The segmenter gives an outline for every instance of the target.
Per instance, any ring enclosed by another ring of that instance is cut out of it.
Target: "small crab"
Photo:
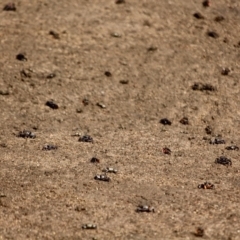
[[[195,83],[192,87],[193,90],[206,91],[215,91],[216,89],[215,87],[210,84],[205,84],[201,83],[197,82],[199,83]]]
[[[3,9],[5,11],[16,11],[16,7],[14,3],[10,2],[11,3],[6,4]]]
[[[82,229],[97,229],[97,225],[93,224],[83,224],[82,227]]]
[[[97,175],[93,178],[96,180],[109,182],[110,180],[110,179],[107,175],[103,175],[99,174],[101,175]]]
[[[42,150],[48,151],[52,150],[56,150],[58,147],[58,146],[50,144],[47,144],[43,146]]]
[[[154,207],[146,205],[139,205],[136,210],[136,212],[155,212],[155,211]]]
[[[214,189],[214,185],[209,182],[206,182],[203,184],[198,185],[198,188],[201,189]]]
[[[80,137],[78,141],[83,142],[89,142],[93,143],[93,138],[92,137],[88,135],[83,135],[85,136]]]
[[[204,235],[204,229],[200,227],[199,227],[197,228],[196,229],[196,230],[193,234],[197,237],[203,237]]]
[[[215,144],[225,144],[225,140],[223,139],[217,138],[219,137],[215,137],[211,139],[209,143],[214,145]]]
[[[102,171],[106,173],[115,173],[115,175],[118,171],[115,169],[111,167],[108,167],[102,170]]]
[[[82,101],[83,105],[85,106],[89,105],[90,101],[86,98],[85,97]]]
[[[210,7],[211,5],[211,4],[210,0],[204,0],[202,3],[203,6],[206,7]]]
[[[232,163],[231,159],[229,159],[224,156],[220,156],[219,158],[216,158],[215,163],[217,164],[221,164],[227,166],[231,166],[232,164]]]
[[[188,125],[189,123],[189,121],[187,117],[183,117],[179,122],[184,125]]]
[[[212,132],[213,131],[211,127],[209,126],[208,125],[205,129],[206,133],[210,135]]]
[[[171,155],[171,150],[169,148],[165,147],[162,149],[162,152],[165,154]]]
[[[239,149],[239,147],[235,145],[232,145],[227,147],[224,149],[229,150],[234,150],[238,151]]]
[[[92,157],[90,161],[92,163],[100,163],[100,159],[96,158],[97,157]]]
[[[36,134],[31,132],[32,131],[22,130],[24,131],[20,131],[17,136],[17,137],[28,138],[34,138],[32,139],[36,138]]]
[[[221,74],[226,76],[227,75],[231,72],[230,68],[222,68]]]

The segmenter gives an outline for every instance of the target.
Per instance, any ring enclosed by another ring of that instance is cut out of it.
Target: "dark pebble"
[[[219,34],[213,31],[210,31],[206,34],[210,37],[215,38],[215,39],[219,37]]]
[[[226,19],[222,16],[216,16],[214,20],[217,22],[221,22],[222,21]]]
[[[121,4],[125,3],[125,0],[116,0],[115,4],[116,3],[117,4]]]
[[[213,131],[211,127],[209,126],[208,125],[205,129],[205,132],[210,135],[211,133],[212,135],[212,131]]]
[[[5,5],[3,9],[5,11],[16,11],[16,7],[14,3],[9,3]]]
[[[50,33],[49,34],[53,36],[53,38],[58,39],[60,39],[60,37],[58,33],[52,30],[48,32]]]
[[[104,76],[111,77],[112,75],[112,73],[108,71],[107,70],[104,74],[106,75]]]
[[[122,84],[128,84],[129,82],[129,80],[120,80],[119,82]]]
[[[166,118],[164,118],[160,120],[160,123],[164,125],[171,125],[172,124],[171,121]]]
[[[51,73],[46,76],[47,79],[51,79],[57,76],[56,75],[55,73]]]
[[[203,6],[206,7],[210,7],[210,0],[204,0],[202,3]]]
[[[27,59],[23,53],[20,53],[16,55],[16,59],[20,61],[27,61]]]
[[[226,76],[232,71],[228,68],[223,68],[221,72],[222,75]]]
[[[198,227],[194,233],[193,234],[197,237],[203,237],[204,235],[204,229],[199,227]]]
[[[197,12],[193,14],[194,17],[198,19],[204,19],[205,17],[199,12]]]
[[[58,109],[59,108],[57,104],[52,100],[48,101],[47,101],[45,105],[53,109]]]
[[[90,161],[92,163],[100,163],[100,160],[98,158],[94,157],[92,157]]]

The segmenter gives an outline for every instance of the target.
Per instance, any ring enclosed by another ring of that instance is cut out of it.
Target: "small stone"
[[[52,30],[51,31],[50,29],[49,34],[53,36],[53,38],[58,39],[60,39],[60,37],[58,33]]]
[[[76,111],[78,113],[82,113],[84,111],[80,108],[77,108]]]
[[[198,19],[204,19],[205,17],[199,12],[197,12],[193,14],[194,17]]]
[[[96,105],[101,108],[105,109],[107,107],[102,103],[97,103]]]
[[[150,52],[151,52],[155,51],[159,48],[152,46],[148,48],[147,51]]]
[[[112,35],[111,36],[116,38],[120,38],[122,36],[118,33],[114,32],[110,34]]]
[[[196,230],[193,234],[197,237],[203,237],[204,235],[204,229],[199,227],[197,228],[196,229]]]
[[[119,82],[122,84],[128,84],[129,82],[129,80],[120,80]]]
[[[58,109],[59,108],[57,104],[52,100],[48,100],[50,101],[47,101],[45,105],[53,109]]]
[[[212,134],[212,130],[213,131],[211,127],[209,126],[208,125],[205,129],[205,131],[208,135]]]
[[[225,144],[225,140],[221,139],[217,137],[213,137],[210,141],[209,143],[214,145],[215,144]]]
[[[217,38],[219,38],[219,34],[213,31],[209,31],[207,34],[208,36],[216,39]]]
[[[92,163],[100,163],[100,160],[98,158],[94,157],[92,157],[90,161]]]
[[[0,95],[6,96],[10,94],[11,93],[7,90],[0,90]]]
[[[214,20],[217,22],[221,22],[222,21],[226,19],[222,16],[216,16]]]
[[[228,68],[223,68],[221,72],[222,75],[226,76],[232,71]]]
[[[112,76],[112,73],[108,71],[105,71],[104,75],[105,73],[105,76],[110,77]]]
[[[121,4],[125,3],[125,0],[116,0],[115,4],[116,3],[117,4]]]
[[[210,7],[211,3],[210,4],[210,0],[204,0],[202,3],[203,6],[206,7]]]
[[[16,11],[16,8],[15,3],[9,2],[11,3],[6,4],[3,9],[5,11]]]
[[[46,76],[47,79],[51,79],[57,76],[56,75],[55,73],[51,73]]]
[[[164,118],[160,120],[160,123],[164,125],[171,125],[172,124],[171,121],[166,118]]]
[[[20,61],[27,61],[27,59],[23,53],[20,53],[16,55],[16,59]]]
[[[189,121],[187,117],[183,117],[179,122],[184,125],[189,125]]]

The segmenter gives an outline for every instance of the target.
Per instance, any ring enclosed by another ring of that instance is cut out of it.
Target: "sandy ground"
[[[236,150],[226,150],[228,146],[235,145],[240,147],[240,95],[239,91],[240,55],[240,0],[212,0],[210,7],[203,7],[200,0],[128,0],[117,5],[114,0],[52,0],[26,1],[15,0],[16,11],[0,11],[0,69],[0,100],[1,118],[0,151],[0,239],[169,239],[203,239],[240,240],[240,152]],[[119,172],[105,174],[110,178],[109,182],[94,180],[107,167],[112,167]],[[155,212],[135,212],[139,204],[154,207]],[[37,138],[21,138],[18,133],[24,130],[32,131]],[[216,164],[215,160],[221,156],[231,159],[228,165]],[[198,185],[208,182],[214,184],[214,189],[199,189]],[[57,145],[58,149],[47,151],[41,150],[47,144]],[[92,136],[93,142],[82,142],[78,139],[86,135]],[[52,99],[59,107],[54,110],[45,104]],[[97,229],[81,229],[84,224],[95,224]],[[159,122],[164,118],[170,120],[172,125],[164,125]],[[223,140],[223,144],[209,144],[215,138]],[[185,116],[190,123],[185,125],[179,122]],[[164,147],[171,149],[171,154],[163,154]],[[91,157],[99,158],[99,163],[91,163]],[[200,236],[196,236],[198,227]],[[2,8],[8,3],[2,3]]]

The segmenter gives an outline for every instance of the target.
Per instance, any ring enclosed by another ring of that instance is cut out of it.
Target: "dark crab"
[[[230,145],[232,146],[228,146],[224,149],[229,150],[234,150],[238,151],[239,149],[239,147],[235,145]]]
[[[47,144],[43,146],[42,150],[46,151],[55,150],[59,147],[58,146],[51,144]]]
[[[232,164],[232,163],[231,159],[229,159],[224,156],[220,156],[219,158],[216,158],[215,163],[217,164],[221,164],[227,166],[231,166]]]
[[[32,138],[32,139],[36,138],[36,134],[31,132],[32,131],[22,130],[24,131],[20,131],[17,136],[17,137],[28,138]]]
[[[136,210],[136,212],[155,212],[154,207],[146,205],[139,205]]]
[[[164,118],[160,120],[160,123],[164,125],[171,125],[172,124],[171,121],[166,118]]]
[[[85,136],[80,137],[78,141],[81,142],[89,142],[93,143],[93,138],[92,137],[88,135],[83,135]]]
[[[197,186],[199,187],[197,188],[202,189],[214,189],[214,185],[209,182],[206,182]]]

